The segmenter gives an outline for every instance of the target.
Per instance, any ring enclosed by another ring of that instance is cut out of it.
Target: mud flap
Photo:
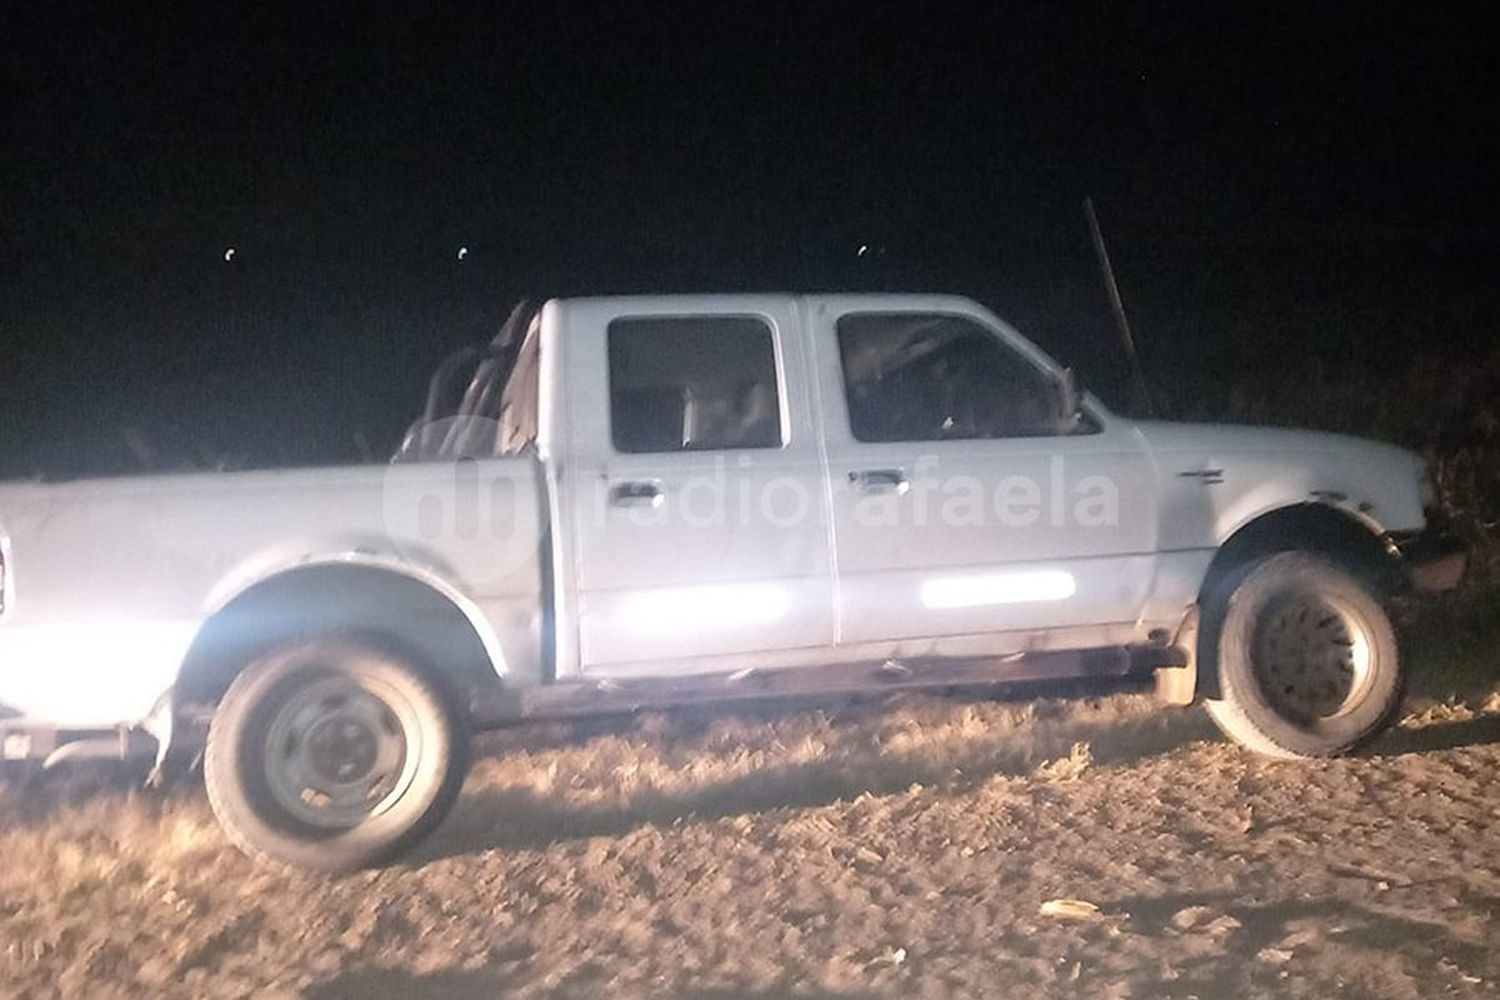
[[[1192,705],[1198,693],[1197,654],[1199,619],[1199,608],[1195,606],[1190,609],[1180,625],[1172,645],[1185,653],[1185,664],[1180,666],[1157,667],[1154,672],[1155,694],[1158,700],[1165,704],[1179,706]]]
[[[146,780],[147,787],[160,787],[163,782],[168,753],[172,749],[176,717],[176,706],[173,692],[169,691],[158,700],[149,716],[139,726],[157,742],[154,764]]]

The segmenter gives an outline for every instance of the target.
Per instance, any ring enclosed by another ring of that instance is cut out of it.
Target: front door
[[[1059,409],[1059,371],[1036,348],[970,303],[946,298],[915,310],[908,300],[892,300],[890,310],[859,300],[826,299],[809,304],[821,379],[836,551],[839,642],[856,643],[1134,623],[1142,611],[1155,571],[1156,510],[1150,459],[1132,426],[1095,411],[1072,423]]]

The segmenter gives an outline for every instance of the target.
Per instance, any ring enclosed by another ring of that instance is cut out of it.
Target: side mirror
[[[1083,391],[1075,370],[1070,367],[1063,369],[1058,383],[1059,421],[1059,434],[1072,434],[1083,422],[1082,400]]]

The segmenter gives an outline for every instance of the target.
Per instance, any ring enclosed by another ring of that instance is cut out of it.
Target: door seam
[[[807,297],[798,295],[796,302],[802,342],[805,346],[804,362],[812,396],[814,428],[825,509],[825,534],[829,572],[833,622],[833,646],[842,645],[842,610],[841,584],[838,556],[836,517],[833,494],[831,465],[826,440],[826,412],[821,384],[822,364]]]

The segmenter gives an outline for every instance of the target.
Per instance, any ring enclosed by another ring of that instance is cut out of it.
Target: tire
[[[1255,561],[1228,575],[1205,599],[1199,644],[1200,662],[1211,666],[1217,681],[1217,697],[1206,699],[1207,710],[1219,728],[1233,740],[1256,752],[1278,758],[1334,757],[1367,743],[1390,725],[1402,698],[1404,682],[1394,631],[1380,603],[1365,585],[1329,560],[1301,552],[1287,552]]]
[[[416,844],[440,824],[455,800],[468,764],[467,727],[442,688],[411,661],[365,636],[337,634],[307,638],[279,648],[250,664],[229,687],[211,722],[204,761],[205,782],[212,809],[230,840],[250,857],[330,873],[346,872],[390,860]]]

